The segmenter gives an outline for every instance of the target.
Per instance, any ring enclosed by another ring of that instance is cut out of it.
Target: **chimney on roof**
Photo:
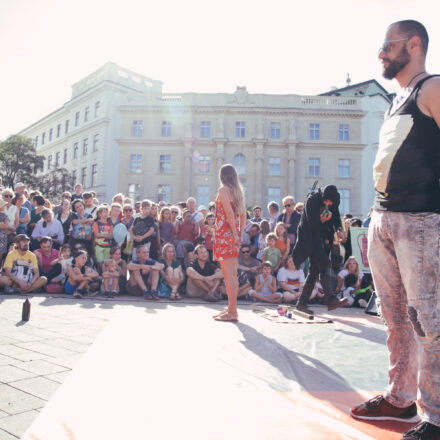
[[[351,81],[352,81],[350,77],[350,75],[351,74],[347,73],[347,77],[346,80],[347,86],[350,86]]]

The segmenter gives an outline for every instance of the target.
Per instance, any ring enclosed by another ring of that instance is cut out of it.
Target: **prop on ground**
[[[267,307],[267,304],[256,303],[253,307],[253,312],[257,314],[266,319],[273,321],[277,323],[286,324],[329,324],[334,322],[330,319],[321,317],[315,315],[311,320],[309,317],[309,315],[296,311],[294,307],[291,307],[283,305],[273,308]]]

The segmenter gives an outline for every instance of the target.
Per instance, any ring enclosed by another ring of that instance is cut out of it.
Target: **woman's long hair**
[[[221,167],[219,175],[220,180],[223,185],[229,188],[231,195],[233,204],[233,208],[235,212],[239,212],[244,211],[244,200],[242,187],[240,182],[236,171],[233,165],[229,164],[226,164]]]
[[[358,262],[355,256],[350,256],[347,260],[344,265],[344,269],[346,269],[348,270],[349,263],[351,262],[355,262],[357,267],[356,272],[355,270],[355,275],[359,277],[360,271],[361,270]]]

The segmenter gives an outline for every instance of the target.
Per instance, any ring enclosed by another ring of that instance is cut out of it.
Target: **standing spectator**
[[[263,250],[262,261],[269,261],[271,264],[272,269],[273,267],[274,272],[277,272],[280,266],[282,261],[282,257],[280,249],[276,248],[277,236],[273,233],[269,233],[266,238],[267,247]]]
[[[188,209],[183,212],[183,221],[176,224],[174,231],[177,257],[182,263],[185,258],[185,245],[193,245],[198,235],[198,225],[191,221],[192,215]]]
[[[173,226],[171,210],[169,207],[164,207],[161,209],[160,216],[159,227],[161,246],[162,246],[166,243],[172,243],[173,239]]]
[[[186,289],[186,293],[188,297],[193,297],[202,298],[207,301],[211,302],[215,302],[222,299],[221,295],[218,291],[220,281],[223,277],[221,270],[216,267],[213,263],[209,262],[209,255],[206,249],[203,245],[199,245],[194,249],[195,259],[187,269],[186,273],[188,277]]]
[[[66,191],[62,193],[61,198],[61,203],[53,208],[54,215],[57,219],[58,217],[59,212],[60,213],[62,209],[62,205],[63,201],[67,201],[70,207],[72,200],[72,194],[68,191]]]
[[[44,286],[48,280],[44,277],[40,276],[36,257],[29,249],[29,239],[25,234],[20,234],[15,237],[16,249],[8,253],[3,268],[7,276],[0,276],[0,286],[4,286],[5,293],[9,294],[34,292]]]
[[[301,215],[298,211],[295,210],[295,201],[293,197],[289,195],[283,198],[282,203],[283,201],[284,210],[282,214],[278,217],[278,222],[284,222],[287,226],[287,231],[288,237],[290,241],[290,248],[289,253],[291,253],[295,244],[297,237],[297,231],[299,223],[300,223]]]
[[[258,252],[256,256],[257,259],[262,260],[262,258],[263,252],[266,247],[266,238],[267,236],[270,232],[270,225],[268,221],[264,219],[260,222],[259,227],[260,225],[260,231],[258,237]]]
[[[88,214],[94,220],[96,220],[97,216],[97,206],[94,205],[93,200],[93,194],[90,192],[84,192],[83,195],[84,206],[84,210],[85,214]]]
[[[9,189],[5,189],[2,193],[2,198],[5,203],[4,212],[8,217],[9,221],[9,226],[10,228],[8,234],[8,242],[12,242],[14,238],[16,230],[18,226],[19,220],[19,215],[17,207],[13,203],[12,205],[12,200],[15,194]]]
[[[283,293],[283,300],[286,302],[292,302],[297,300],[300,296],[302,292],[305,279],[303,270],[294,266],[293,257],[289,255],[283,266],[279,270],[277,276],[277,280]]]
[[[42,212],[45,208],[45,200],[41,195],[37,194],[32,197],[31,198],[33,206],[34,207],[31,212],[30,221],[28,225],[27,232],[27,236],[31,236],[33,230],[36,224],[41,218],[41,214]]]
[[[158,292],[157,291],[160,271],[164,269],[164,265],[150,258],[149,257],[149,251],[146,245],[142,245],[136,248],[136,257],[131,260],[127,267],[130,272],[130,277],[129,282],[131,288],[138,288],[142,290],[143,295],[146,300],[159,300]]]
[[[150,213],[154,220],[154,233],[151,240],[150,253],[151,258],[156,260],[159,258],[160,242],[160,230],[159,226],[158,207],[157,203],[152,203]]]
[[[196,208],[197,206],[196,199],[193,197],[189,197],[186,202],[186,207],[190,213],[191,215],[191,222],[196,223],[199,227],[203,222],[205,217],[201,214],[203,213],[198,212]]]
[[[23,207],[28,209],[29,213],[31,212],[32,208],[32,204],[27,198],[26,184],[19,182],[15,184],[14,189],[15,195],[19,194],[23,196],[23,201],[22,205]]]
[[[110,257],[115,261],[117,269],[119,273],[119,290],[120,294],[128,294],[127,283],[127,265],[122,256],[121,249],[117,246],[115,246],[110,249]]]
[[[198,225],[203,225],[206,217],[207,209],[204,205],[200,205],[198,208],[198,212],[202,214],[203,216],[203,221]]]
[[[18,215],[18,225],[16,230],[17,234],[22,234],[26,233],[27,226],[30,221],[30,210],[23,205],[26,199],[23,193],[16,193],[14,198],[12,200],[12,204],[17,207]]]
[[[133,225],[135,218],[133,215],[133,209],[131,205],[125,204],[123,208],[123,216],[120,222],[126,227],[128,232],[126,237],[124,241],[120,245],[122,253],[124,259],[128,261],[130,255],[132,251],[134,242],[132,237],[130,231]]]
[[[254,216],[249,220],[253,223],[255,223],[260,224],[260,223],[263,219],[261,216],[261,207],[259,206],[255,206],[253,209],[253,214]]]
[[[61,224],[63,229],[64,235],[64,244],[68,243],[70,231],[72,224],[73,214],[71,210],[71,204],[67,198],[61,201],[60,208],[57,215],[56,214],[56,218]]]
[[[135,211],[134,216],[135,218],[141,215],[141,201],[136,201],[134,207],[135,207]]]
[[[303,202],[300,202],[296,203],[295,207],[295,211],[296,211],[300,214],[302,214],[304,210],[304,204]]]
[[[180,209],[178,206],[174,205],[173,204],[170,208],[171,212],[171,220],[173,224],[174,227],[178,221],[181,215]]]
[[[4,214],[4,210],[6,203],[2,200],[0,200],[0,268],[3,261],[3,257],[8,251],[8,239],[9,223],[9,219],[5,213]]]
[[[40,248],[34,251],[34,253],[36,256],[39,268],[40,274],[47,278],[47,284],[51,284],[52,280],[60,275],[62,271],[62,266],[58,263],[59,258],[59,254],[58,250],[54,249],[52,243],[52,238],[48,236],[43,236],[40,241]]]
[[[181,264],[176,258],[176,252],[174,246],[170,243],[166,243],[163,248],[162,252],[163,258],[158,262],[164,265],[162,272],[163,279],[167,287],[171,290],[170,297],[171,300],[180,300],[181,298],[180,294],[178,293],[178,289],[184,280],[184,275]]]
[[[83,198],[82,194],[82,190],[83,188],[82,184],[78,183],[74,186],[74,193],[71,198],[73,202],[74,201]]]
[[[51,237],[52,241],[51,245],[52,244],[55,249],[59,249],[64,242],[64,232],[61,223],[56,219],[54,219],[52,211],[48,209],[44,209],[41,213],[42,218],[38,221],[32,233],[32,241],[31,243],[33,251],[39,248],[41,239],[46,236]]]
[[[84,213],[84,203],[81,199],[77,199],[72,202],[72,209],[73,213],[72,218],[72,230],[70,238],[70,244],[73,249],[78,245],[81,245],[87,252],[88,256],[93,259],[94,254],[93,239],[93,234],[92,230],[93,220],[89,215]]]
[[[150,215],[151,209],[151,202],[146,199],[142,201],[142,207],[141,216],[135,218],[131,231],[131,234],[134,241],[134,247],[137,248],[137,247],[147,245],[149,249],[152,238],[154,234],[155,226],[154,218]]]
[[[111,224],[113,228],[118,224],[119,224],[122,218],[122,205],[117,202],[112,202],[110,211],[110,215],[108,219],[109,223]]]
[[[94,239],[94,249],[95,253],[96,261],[99,264],[106,260],[110,258],[110,250],[112,246],[113,242],[113,227],[108,220],[109,211],[108,210],[107,205],[101,205],[98,209],[97,216],[97,220],[93,222],[92,230]]]
[[[269,212],[270,217],[269,221],[270,227],[270,232],[274,232],[275,226],[277,223],[280,215],[278,202],[272,201],[267,205],[267,208]]]
[[[289,254],[290,248],[290,241],[287,235],[287,228],[285,224],[281,222],[278,222],[275,228],[274,232],[277,238],[276,246],[280,251],[282,256],[281,259],[281,264],[285,263]]]

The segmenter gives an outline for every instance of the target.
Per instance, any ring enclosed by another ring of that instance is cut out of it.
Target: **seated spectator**
[[[61,224],[63,229],[64,235],[64,244],[68,243],[70,236],[69,238],[70,230],[72,225],[73,215],[71,208],[71,203],[67,199],[63,199],[59,207],[58,213],[56,214],[56,218]]]
[[[305,279],[303,270],[296,268],[294,264],[292,255],[289,255],[283,266],[279,270],[277,276],[277,280],[283,293],[283,298],[284,302],[291,302],[296,301],[299,297],[301,295]]]
[[[83,196],[82,195],[82,191],[83,187],[82,184],[78,183],[74,186],[74,193],[71,198],[73,202],[74,201],[80,199],[82,200]]]
[[[253,209],[253,217],[249,220],[253,223],[255,223],[260,224],[260,223],[263,219],[261,216],[261,207],[259,206],[255,206]]]
[[[125,261],[122,257],[122,253],[120,248],[117,246],[115,246],[110,249],[110,257],[115,261],[117,269],[119,273],[119,294],[128,294],[127,283],[127,265]]]
[[[213,214],[214,214],[214,217],[216,213],[216,209],[215,202],[211,201],[210,203],[209,201],[208,207],[208,211]]]
[[[344,282],[345,288],[342,292],[342,297],[348,299],[347,306],[347,307],[351,307],[353,304],[355,300],[355,296],[353,294],[355,291],[355,287],[354,287],[357,283],[357,277],[356,275],[352,273],[348,273],[344,278]]]
[[[176,257],[176,252],[174,246],[170,243],[166,243],[163,248],[162,251],[163,258],[159,260],[159,263],[163,264],[164,268],[161,273],[165,284],[171,291],[170,296],[170,300],[180,300],[181,297],[178,291],[179,286],[183,283],[184,279],[184,275],[181,264]]]
[[[82,298],[83,295],[93,291],[92,282],[99,276],[97,272],[91,268],[87,266],[88,253],[84,250],[81,249],[74,252],[72,263],[73,264],[67,267],[67,278],[65,284],[65,292],[72,295],[76,298]],[[95,289],[95,295],[97,292]]]
[[[159,226],[160,238],[160,242],[161,246],[167,243],[172,243],[173,239],[173,229],[174,227],[172,217],[171,209],[168,207],[163,207],[160,212]],[[177,209],[176,212],[177,217]]]
[[[134,205],[135,212],[134,213],[134,218],[135,218],[141,215],[141,201],[136,201]]]
[[[270,225],[268,221],[264,219],[260,222],[259,226],[260,228],[260,232],[258,238],[258,252],[256,258],[260,260],[262,260],[262,258],[263,252],[266,247],[266,238],[267,236],[270,232]]]
[[[159,208],[157,203],[152,203],[150,213],[154,220],[154,233],[151,240],[151,244],[149,250],[151,258],[156,260],[159,258],[160,248],[160,229],[158,213]]]
[[[278,202],[272,201],[267,206],[267,208],[269,212],[270,218],[269,220],[270,232],[274,232],[275,227],[278,221],[280,215]]]
[[[16,235],[16,230],[19,224],[19,215],[17,207],[11,203],[14,197],[14,193],[10,189],[6,189],[2,191],[2,199],[5,204],[3,210],[3,211],[7,216],[9,221],[8,224],[8,242],[10,243],[14,241],[15,233]]]
[[[122,205],[114,201],[111,205],[109,219],[108,217],[108,222],[111,224],[113,228],[122,221]]]
[[[177,258],[182,262],[180,263],[184,262],[185,256],[185,246],[189,244],[194,245],[195,239],[197,238],[199,230],[197,223],[191,222],[191,213],[188,209],[183,212],[183,221],[176,224],[174,231]]]
[[[40,248],[35,250],[34,253],[36,255],[40,273],[43,276],[47,278],[47,284],[52,283],[53,279],[57,277],[61,274],[62,270],[61,264],[59,264],[59,251],[53,248],[53,242],[52,238],[48,236],[43,236],[40,241]]]
[[[36,256],[29,250],[29,243],[30,239],[24,234],[20,234],[15,237],[16,249],[8,254],[3,267],[7,276],[0,276],[0,286],[4,286],[6,294],[25,293],[34,292],[41,288],[47,283],[47,279],[40,275]]]
[[[136,288],[141,290],[145,299],[150,300],[159,300],[158,292],[157,291],[160,271],[164,269],[164,265],[154,260],[149,258],[149,249],[146,245],[136,248],[136,257],[131,260],[127,267],[130,272],[130,280],[129,278],[130,288]]]
[[[198,224],[203,225],[207,214],[207,210],[206,206],[202,205],[201,204],[198,208],[198,212],[202,214],[203,217],[202,221]]]
[[[186,207],[187,209],[190,213],[191,222],[192,222],[198,225],[196,226],[200,226],[202,225],[204,220],[204,216],[199,212],[196,210],[197,204],[196,199],[193,197],[189,197],[186,202]],[[197,230],[197,236],[199,232]]]
[[[93,219],[89,215],[84,212],[84,203],[81,199],[77,199],[72,202],[72,230],[70,236],[69,243],[73,250],[78,244],[86,250],[89,257],[94,258],[93,235],[92,229]]]
[[[344,264],[344,268],[338,273],[338,283],[336,288],[336,292],[343,291],[347,287],[344,282],[345,277],[349,274],[353,274],[357,277],[357,281],[354,287],[356,290],[360,288],[361,282],[364,275],[355,256],[350,256]]]
[[[258,224],[254,223],[250,223],[250,225],[247,231],[246,232],[246,227],[245,229],[242,242],[245,244],[249,245],[251,252],[251,256],[253,257],[257,257],[258,252],[259,248],[259,243],[260,227]]]
[[[174,205],[173,204],[170,208],[171,212],[171,222],[173,223],[173,227],[175,227],[177,222],[181,221],[178,219],[181,217],[181,213],[180,208]]]
[[[32,240],[31,245],[33,250],[37,250],[40,246],[40,242],[43,237],[52,237],[52,247],[58,250],[64,242],[64,233],[63,228],[60,222],[56,219],[54,219],[52,211],[48,209],[44,209],[41,213],[42,218],[38,221],[32,233]]]
[[[71,265],[73,260],[72,256],[72,252],[70,247],[67,243],[61,246],[59,252],[59,256],[58,260],[54,260],[61,266],[61,271],[59,275],[53,279],[52,278],[52,283],[59,283],[64,284],[66,277],[67,271],[67,267]]]
[[[149,251],[152,238],[155,233],[155,225],[154,218],[150,215],[151,209],[151,202],[146,199],[142,201],[141,208],[141,215],[134,220],[133,225],[130,232],[132,237],[134,241],[134,248],[141,246],[147,246]]]
[[[208,251],[210,257],[210,261],[213,262],[213,245],[214,233],[215,215],[211,213],[208,213],[205,218],[205,222],[201,229],[201,237],[203,237],[205,241],[205,246]]]
[[[290,249],[289,253],[292,253],[293,248],[296,241],[296,236],[299,223],[301,218],[301,214],[295,210],[295,202],[294,197],[289,195],[283,198],[282,203],[283,201],[284,210],[282,214],[278,217],[278,222],[284,222],[287,226],[287,231],[288,237],[290,241]]]
[[[274,232],[277,238],[276,247],[280,250],[281,254],[281,262],[280,266],[285,263],[289,254],[290,248],[290,241],[287,235],[287,228],[285,224],[281,222],[278,222],[275,228]]]
[[[113,259],[109,258],[103,261],[102,277],[103,281],[101,287],[101,292],[107,297],[111,298],[115,296],[119,291],[119,273],[116,262]]]
[[[283,293],[277,292],[277,286],[275,277],[271,274],[273,267],[269,260],[262,263],[262,273],[257,276],[256,279],[255,289],[251,289],[248,294],[256,301],[261,301],[271,303],[281,303],[283,297]]]
[[[295,204],[295,211],[296,211],[300,214],[302,214],[304,210],[304,204],[303,202],[299,202]]]
[[[55,217],[58,218],[58,214],[62,211],[62,205],[63,201],[65,201],[69,204],[69,208],[70,208],[72,200],[72,194],[68,191],[66,191],[62,193],[61,198],[61,203],[58,205],[54,206],[53,210],[54,214]]]
[[[271,264],[272,269],[273,267],[274,272],[277,272],[281,264],[281,254],[280,249],[276,248],[277,236],[273,233],[269,233],[266,238],[267,247],[263,251],[262,261],[269,261]]]
[[[1,264],[3,256],[8,253],[8,232],[10,232],[9,219],[4,211],[6,203],[2,200],[0,200],[0,264]]]
[[[242,243],[240,250],[241,251],[239,255],[238,262],[238,273],[239,279],[243,276],[242,273],[246,274],[246,277],[250,283],[252,288],[255,284],[255,279],[256,275],[260,272],[261,265],[260,261],[256,259],[251,257],[250,252],[250,246]]]
[[[101,205],[97,211],[97,220],[93,222],[92,230],[94,238],[94,246],[96,261],[98,264],[110,258],[110,250],[112,246],[113,242],[113,226],[108,222],[109,211],[107,205]]]
[[[218,292],[220,281],[223,278],[222,271],[215,265],[209,261],[209,255],[206,247],[199,245],[194,249],[195,259],[191,265],[187,269],[186,273],[188,277],[186,289],[186,293],[188,297],[202,298],[207,301],[212,302],[218,301],[222,299],[221,293]]]
[[[28,208],[24,206],[24,201],[25,203],[26,197],[21,193],[16,193],[14,198],[12,200],[12,204],[17,207],[18,215],[18,223],[16,231],[17,234],[26,234],[27,226],[30,221],[30,212]]]

